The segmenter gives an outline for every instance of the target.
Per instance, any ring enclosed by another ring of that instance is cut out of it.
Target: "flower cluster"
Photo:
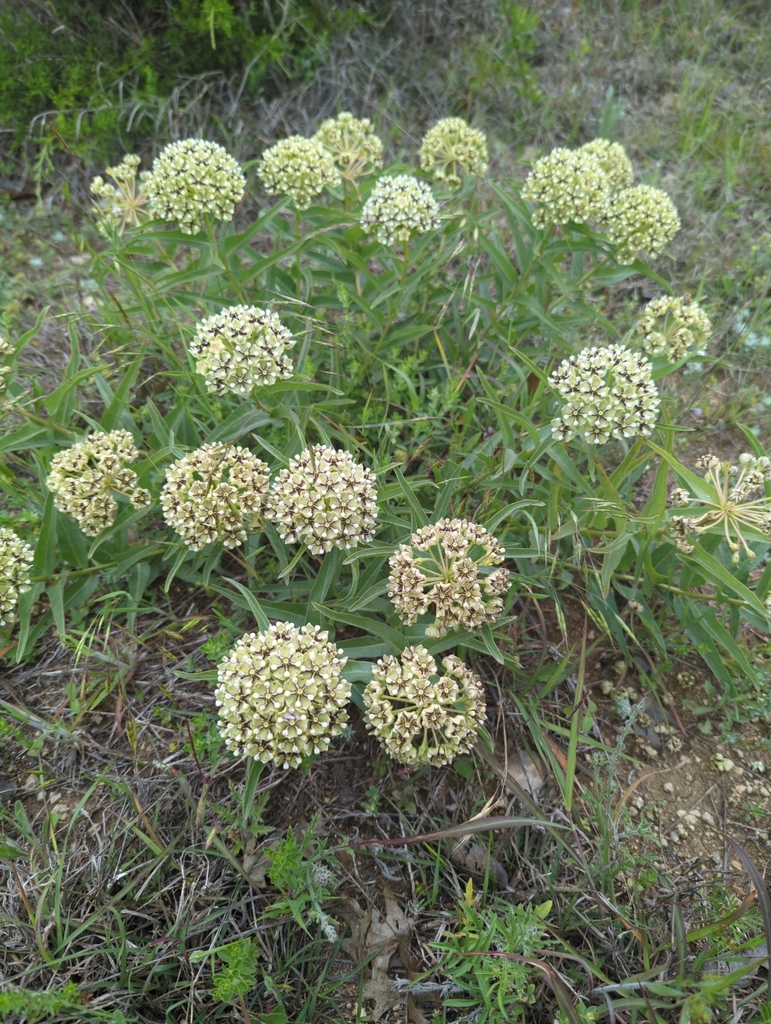
[[[168,222],[177,221],[181,231],[187,234],[195,234],[201,230],[201,221],[207,213],[220,220],[230,220],[234,217],[235,206],[243,197],[247,182],[238,163],[219,145],[209,141],[188,139],[169,144],[154,161],[151,173],[144,180],[144,191],[153,213]]]
[[[597,156],[582,149],[573,150],[560,146],[536,162],[522,189],[522,198],[541,204],[532,214],[532,221],[535,226],[541,228],[552,224],[561,225],[571,222],[582,223],[592,218],[602,220],[605,214],[609,196],[608,179]]]
[[[262,526],[264,509],[269,483],[268,466],[245,448],[228,444],[209,443],[184,456],[169,467],[161,494],[161,503],[165,520],[182,538],[185,544],[194,551],[200,551],[207,543],[222,542],[226,548],[238,547],[246,538],[248,529],[254,530]]]
[[[318,554],[337,548],[350,548],[371,540],[378,511],[374,475],[369,469],[354,461],[350,454],[324,445],[314,445],[301,452],[277,475],[267,503],[266,518],[275,524],[281,537],[291,543],[304,541],[311,553]]]
[[[471,749],[485,716],[483,689],[479,678],[456,656],[447,656],[442,662],[444,673],[440,677],[436,662],[423,646],[408,647],[402,652],[401,661],[390,655],[378,661],[373,670],[373,678],[364,690],[365,720],[367,727],[383,744],[389,754],[396,760],[405,764],[426,763],[440,765],[451,763],[457,756]]]
[[[10,615],[17,603],[19,596],[30,588],[29,571],[33,562],[34,554],[32,547],[19,538],[12,529],[2,527],[0,531],[0,626],[5,626]]]
[[[580,433],[591,443],[603,444],[613,437],[618,438],[649,434],[656,420],[660,402],[651,374],[651,364],[643,356],[617,345],[605,347],[588,348],[562,361],[548,381],[567,401],[551,424],[553,435],[557,440],[569,440]]]
[[[329,152],[347,180],[354,181],[364,173],[377,170],[382,166],[383,142],[374,133],[369,119],[359,119],[347,112],[342,112],[337,117],[325,120],[318,131],[313,137],[313,141],[319,143]]]
[[[136,509],[150,504],[150,495],[146,490],[137,486],[137,473],[128,466],[140,456],[130,433],[125,430],[116,430],[108,433],[97,432],[54,456],[45,486],[55,495],[55,505],[60,511],[74,519],[87,536],[96,536],[116,519],[117,505],[113,492],[126,496]]]
[[[462,118],[452,117],[443,119],[429,129],[423,139],[420,150],[420,165],[423,170],[433,174],[436,180],[457,188],[461,183],[461,175],[480,176],[486,172],[488,155],[486,137],[481,131],[471,128]]]
[[[716,528],[721,529],[732,552],[732,562],[738,564],[742,550],[751,559],[754,555],[741,531],[748,527],[771,538],[771,497],[766,496],[764,484],[771,481],[771,458],[742,453],[735,464],[709,453],[697,459],[696,465],[705,471],[704,478],[714,491],[714,501],[700,496],[695,498],[684,488],[675,489],[670,498],[670,506],[683,506],[697,503],[699,508],[684,516],[671,516],[667,525],[677,547],[686,554],[694,549],[688,537]]]
[[[196,370],[205,377],[208,390],[221,394],[228,390],[242,394],[250,391],[253,386],[270,386],[278,380],[291,377],[293,371],[292,362],[285,352],[296,343],[277,315],[256,307],[236,305],[197,324],[195,339],[189,344],[190,352],[197,359]]]
[[[219,711],[219,730],[228,748],[238,755],[247,755],[265,763],[272,761],[286,768],[298,766],[303,758],[325,751],[347,722],[346,706],[350,697],[350,685],[340,676],[347,659],[328,639],[328,633],[317,626],[305,625],[300,629],[288,622],[278,622],[262,633],[245,634],[219,666],[215,698]]]
[[[502,544],[483,527],[467,520],[445,518],[432,525],[425,526],[412,535],[409,544],[402,544],[390,559],[389,595],[400,618],[407,625],[414,625],[419,615],[427,614],[430,604],[435,606],[435,622],[426,628],[426,637],[442,637],[451,629],[475,630],[499,617],[503,610],[502,595],[508,591],[509,575],[505,569],[495,567],[503,562],[505,551]]]
[[[580,147],[582,151],[596,157],[607,178],[610,193],[614,194],[631,186],[634,180],[634,169],[622,145],[603,138],[598,138]]]
[[[367,233],[374,229],[378,241],[385,245],[394,245],[397,241],[406,242],[416,233],[424,233],[439,226],[440,222],[438,218],[439,208],[429,186],[410,175],[381,177],[364,205],[361,217],[361,224]]]
[[[4,394],[8,384],[8,380],[12,372],[11,366],[0,365],[0,395]],[[0,337],[0,362],[13,353],[14,347],[4,338]]]
[[[137,187],[136,179],[140,158],[135,155],[127,155],[118,166],[106,168],[105,173],[117,183],[112,185],[99,176],[94,178],[91,185],[91,191],[100,203],[94,210],[99,218],[99,232],[107,235],[107,228],[117,228],[121,233],[129,225],[138,225],[140,221],[140,214],[148,200],[146,191]]]
[[[281,140],[264,152],[258,165],[258,174],[269,195],[287,195],[299,211],[307,209],[315,196],[319,195],[326,187],[339,185],[341,177],[333,156],[320,141],[296,135]]]
[[[697,303],[691,300],[689,294],[681,297],[661,297],[653,300],[645,308],[638,322],[638,330],[643,336],[642,346],[649,355],[665,355],[669,361],[676,361],[682,358],[695,346],[706,342],[712,330],[711,321]]]
[[[645,251],[651,259],[657,257],[682,226],[677,211],[669,196],[662,190],[649,186],[641,185],[625,189],[610,197],[605,218],[605,229],[609,239],[618,246],[615,255],[619,263],[626,264],[633,263],[639,251]]]

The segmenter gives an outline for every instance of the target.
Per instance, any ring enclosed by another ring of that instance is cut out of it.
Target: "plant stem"
[[[245,303],[244,294],[240,285],[233,273],[216,236],[208,214],[204,214],[204,219],[207,235],[218,256],[219,261],[235,290],[238,298],[240,302]]]
[[[302,275],[301,268],[301,258],[299,245],[296,252],[297,297],[301,298]],[[295,239],[299,244],[300,238],[301,219],[299,210],[295,207]]]

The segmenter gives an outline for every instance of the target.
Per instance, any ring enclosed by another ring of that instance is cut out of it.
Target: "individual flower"
[[[394,245],[398,240],[405,243],[415,234],[424,233],[439,226],[439,208],[428,185],[409,175],[381,177],[362,209],[361,223],[366,233],[374,230],[378,241],[385,245]]]
[[[326,187],[338,185],[342,179],[332,154],[317,140],[295,135],[281,140],[264,152],[258,166],[258,174],[269,195],[288,195],[298,210],[307,209],[315,196],[319,195]]]
[[[280,472],[275,480],[267,502],[266,518],[277,526],[281,538],[289,543],[304,542],[311,553],[318,554],[330,551],[333,547],[346,549],[371,541],[378,512],[374,473],[354,460],[350,454],[324,445],[314,445],[301,452]]]
[[[209,543],[222,542],[227,549],[237,547],[246,540],[248,531],[262,528],[264,508],[269,484],[268,466],[245,448],[229,444],[209,443],[179,459],[169,467],[161,494],[161,503],[165,520],[176,531],[191,550],[199,551]]]
[[[480,176],[486,172],[488,155],[486,137],[481,131],[472,128],[461,118],[452,117],[442,119],[429,129],[422,141],[420,152],[420,165],[423,170],[433,174],[436,181],[445,182],[450,186],[458,187],[462,180],[461,175]]]
[[[237,305],[212,316],[197,324],[195,337],[189,346],[191,354],[197,359],[196,369],[206,380],[207,389],[220,395],[228,390],[242,394],[248,392],[256,385],[269,387],[278,380],[291,377],[293,370],[291,360],[286,353],[296,343],[277,315],[257,307]]]
[[[623,147],[618,143],[602,138],[598,138],[580,147],[582,151],[596,157],[607,177],[610,194],[614,194],[633,185],[634,178],[634,169]]]
[[[248,633],[240,639],[231,653],[219,665],[215,698],[219,714],[219,730],[228,748],[236,754],[250,756],[264,763],[272,761],[286,768],[298,766],[304,758],[328,749],[332,739],[341,732],[347,721],[346,706],[350,698],[350,685],[341,676],[346,659],[319,627],[306,624],[299,628],[288,622],[278,622],[260,634]]]
[[[693,348],[706,342],[712,330],[712,325],[707,315],[696,302],[692,301],[690,295],[679,297],[661,297],[653,300],[645,308],[638,322],[637,329],[643,335],[642,344],[646,352],[651,356],[665,355],[669,361],[676,361],[682,358]]]
[[[651,363],[640,354],[616,345],[606,347],[588,348],[562,361],[549,378],[549,383],[567,400],[552,424],[553,436],[558,440],[570,440],[581,433],[590,443],[605,444],[612,436],[617,438],[649,435],[658,415],[660,400],[651,376]]]
[[[137,155],[126,155],[117,167],[107,167],[104,172],[117,184],[112,185],[99,176],[94,178],[91,185],[91,192],[100,203],[93,209],[99,220],[98,229],[103,236],[108,234],[108,228],[116,228],[121,234],[128,225],[139,225],[141,214],[148,201],[147,190],[137,186],[136,178],[140,160]]]
[[[434,604],[436,621],[425,629],[426,637],[442,637],[451,629],[475,630],[501,616],[503,609],[502,595],[508,591],[509,575],[505,569],[497,568],[504,561],[505,551],[504,546],[482,526],[464,519],[444,518],[413,533],[408,544],[401,545],[390,559],[390,571],[388,593],[402,622],[410,626]]]
[[[485,716],[485,705],[482,685],[479,679],[458,657],[451,655],[444,658],[441,664],[445,673],[440,676],[436,661],[421,644],[404,650],[400,660],[390,655],[378,661],[373,670],[373,678],[364,691],[365,723],[394,759],[405,764],[427,763],[437,765],[447,764],[472,747]]]
[[[32,547],[19,538],[12,529],[3,527],[0,531],[0,626],[5,626],[20,596],[30,588],[29,572],[33,562],[34,554]]]
[[[660,189],[644,185],[625,189],[610,197],[604,222],[605,229],[609,240],[618,246],[615,254],[619,264],[633,263],[639,251],[645,251],[651,259],[657,257],[682,226],[677,211],[669,196]]]
[[[670,497],[669,506],[689,506],[689,514],[670,517],[667,527],[677,547],[685,553],[692,551],[691,535],[703,533],[716,528],[721,529],[731,551],[733,564],[738,564],[742,551],[751,559],[755,557],[743,535],[743,528],[749,528],[771,539],[771,497],[766,496],[764,484],[771,481],[771,459],[765,456],[757,457],[748,453],[741,454],[735,464],[709,453],[697,459],[696,465],[705,471],[704,478],[714,492],[714,498],[694,497],[684,488],[676,488]]]
[[[177,221],[181,231],[187,234],[195,234],[201,230],[201,220],[208,214],[219,220],[227,221],[233,218],[236,204],[244,197],[246,180],[238,163],[218,144],[206,140],[186,139],[169,144],[154,161],[151,173],[145,177],[143,188],[153,214],[169,222]]]
[[[585,151],[558,147],[545,156],[537,160],[522,189],[522,198],[540,204],[531,217],[534,226],[542,228],[552,224],[563,225],[570,222],[581,223],[593,218],[600,219],[604,217],[609,196],[609,186],[608,179],[597,156]]]
[[[343,112],[334,118],[326,119],[313,137],[312,141],[319,143],[329,152],[347,180],[354,181],[364,173],[378,170],[382,165],[383,144],[380,138],[374,133],[369,119],[359,119],[347,112]]]
[[[146,490],[137,486],[137,473],[128,465],[140,457],[130,432],[123,430],[116,430],[108,433],[96,432],[88,435],[86,439],[55,455],[45,485],[55,496],[54,502],[57,509],[74,519],[87,536],[96,536],[116,519],[118,508],[113,492],[126,497],[136,509],[150,504],[150,495]]]

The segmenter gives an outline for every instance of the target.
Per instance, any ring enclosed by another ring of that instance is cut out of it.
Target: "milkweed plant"
[[[447,763],[484,740],[494,704],[491,671],[510,688],[530,686],[530,669],[517,648],[535,605],[550,605],[563,632],[568,593],[625,655],[636,645],[665,656],[665,622],[676,620],[721,682],[731,685],[726,653],[743,658],[735,639],[742,622],[768,630],[771,580],[771,462],[751,431],[745,453],[730,463],[708,453],[689,469],[666,378],[710,342],[709,296],[673,295],[654,266],[681,226],[669,195],[641,182],[621,145],[601,138],[573,150],[562,146],[536,160],[520,185],[492,177],[485,134],[454,117],[430,126],[417,152],[390,161],[371,123],[344,113],[321,124],[313,136],[282,139],[245,169],[218,143],[194,139],[172,143],[144,171],[131,153],[92,183],[93,212],[106,246],[92,257],[100,344],[86,346],[87,316],[68,316],[69,362],[60,384],[46,394],[25,368],[23,350],[43,325],[0,344],[5,508],[0,536],[0,618],[6,658],[22,660],[52,626],[64,637],[73,613],[84,619],[105,592],[122,590],[136,607],[185,584],[226,608],[225,643],[213,669],[185,663],[183,673],[210,680],[220,735],[233,755],[287,769],[325,755],[346,729],[352,702],[387,755],[402,764]],[[615,287],[633,276],[648,280],[655,297],[645,306],[607,302]]]

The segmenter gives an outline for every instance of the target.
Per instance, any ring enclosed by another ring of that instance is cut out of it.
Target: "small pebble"
[[[671,794],[674,793],[674,787],[671,781],[663,784],[663,790],[667,793]]]

